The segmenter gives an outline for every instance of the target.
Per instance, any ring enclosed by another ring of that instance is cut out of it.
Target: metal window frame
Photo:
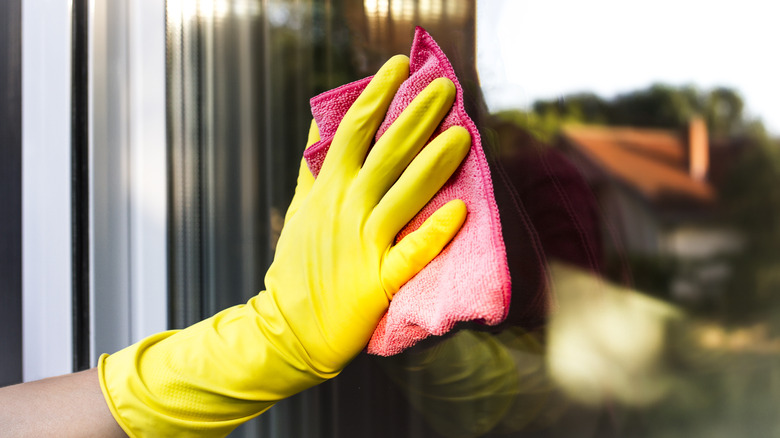
[[[5,60],[4,68],[0,68],[0,152],[0,203],[3,207],[3,213],[0,217],[0,288],[0,341],[3,353],[0,357],[0,386],[18,383],[22,378],[22,329],[21,306],[22,270],[22,245],[21,232],[22,228],[21,195],[22,170],[21,143],[21,35],[21,0],[7,0],[0,3],[0,48],[0,58]]]
[[[90,111],[91,175],[90,194],[92,233],[91,240],[91,261],[92,283],[91,291],[92,323],[92,364],[100,353],[111,353],[156,332],[167,330],[168,273],[167,254],[167,160],[165,71],[165,3],[152,0],[122,0],[110,2],[92,2],[90,14]]]
[[[99,353],[115,351],[151,333],[167,329],[167,189],[168,185],[165,92],[165,3],[151,0],[126,0],[111,2],[29,0],[22,2],[22,111],[23,379],[27,381],[64,373],[95,364]]]

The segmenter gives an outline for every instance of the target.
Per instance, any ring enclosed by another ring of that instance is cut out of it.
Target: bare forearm
[[[63,437],[126,437],[124,433],[115,421],[107,406],[99,385],[97,369],[85,371],[2,388],[0,388],[0,430],[9,436],[24,437],[58,436]]]

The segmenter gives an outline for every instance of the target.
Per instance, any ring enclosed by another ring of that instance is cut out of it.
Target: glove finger
[[[409,234],[394,246],[389,249],[383,261],[382,268],[382,284],[388,299],[392,298],[402,285],[408,281],[434,259],[455,236],[465,222],[467,211],[464,201],[456,199],[447,203],[435,212],[415,231]]]
[[[460,126],[455,126],[440,134],[425,148],[421,151],[373,210],[366,224],[367,235],[373,235],[383,244],[392,242],[400,231],[430,200],[441,188],[456,170],[470,149],[471,139],[469,132]]]
[[[315,180],[306,162],[305,158],[301,158],[295,193],[285,215],[285,224],[293,216],[308,195]],[[307,149],[320,140],[319,130],[314,120],[311,123],[306,146]]]
[[[409,58],[402,55],[395,55],[383,65],[347,112],[339,125],[321,170],[319,177],[327,181],[333,176],[343,175],[350,176],[356,175],[365,160],[367,151],[380,124],[384,118],[388,107],[400,85],[409,76]]]
[[[355,186],[364,188],[367,204],[376,205],[409,164],[425,145],[440,122],[449,111],[455,98],[455,86],[448,78],[438,78],[431,82],[411,103],[393,123],[371,150],[355,182]]]

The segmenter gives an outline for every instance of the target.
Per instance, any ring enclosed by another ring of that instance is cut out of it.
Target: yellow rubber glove
[[[102,356],[99,363],[100,383],[108,404],[119,425],[131,436],[224,436],[236,426],[268,409],[273,403],[337,375],[365,346],[395,292],[440,252],[459,230],[466,216],[465,204],[457,200],[446,204],[416,231],[394,245],[395,236],[444,184],[468,152],[471,138],[465,129],[456,127],[443,133],[419,152],[451,105],[456,91],[448,79],[437,79],[419,95],[368,153],[372,140],[394,94],[408,75],[408,58],[399,55],[386,63],[343,118],[316,182],[303,169],[295,199],[277,245],[274,261],[266,276],[266,289],[243,305],[232,307],[184,330],[157,334],[110,356]]]

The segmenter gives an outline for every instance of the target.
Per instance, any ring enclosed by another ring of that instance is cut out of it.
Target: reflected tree
[[[677,87],[665,84],[654,84],[647,88],[618,95],[612,99],[605,99],[595,94],[586,92],[567,95],[556,99],[540,100],[534,103],[529,111],[511,110],[498,112],[497,116],[505,120],[514,122],[543,140],[551,140],[564,123],[578,123],[673,129],[683,129],[694,116],[702,116],[707,123],[710,135],[717,138],[743,136],[753,129],[756,122],[747,119],[744,114],[744,101],[735,89],[720,87],[709,90],[702,90],[690,85]]]
[[[730,221],[745,235],[745,248],[733,261],[734,274],[730,286],[722,304],[722,310],[731,320],[740,321],[754,318],[763,314],[773,316],[780,308],[780,230],[780,142],[769,137],[761,124],[757,123],[750,127],[750,136],[755,146],[745,154],[732,171],[722,193]],[[780,317],[771,318],[775,330],[780,332]]]

